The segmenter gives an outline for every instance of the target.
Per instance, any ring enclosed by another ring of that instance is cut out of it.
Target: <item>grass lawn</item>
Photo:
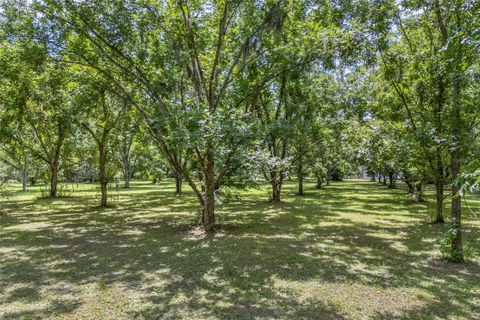
[[[371,182],[353,180],[333,184],[321,190],[315,190],[312,183],[307,184],[306,196],[294,196],[295,184],[287,184],[281,204],[266,203],[267,187],[240,193],[240,198],[218,207],[217,220],[222,231],[207,236],[192,226],[197,218],[198,206],[190,191],[179,197],[173,195],[173,182],[163,182],[158,185],[135,182],[130,190],[120,190],[112,208],[99,209],[94,185],[80,185],[72,195],[55,200],[38,198],[39,189],[0,203],[0,319],[285,319],[480,319],[480,263],[478,256],[468,263],[457,265],[440,260],[435,241],[447,227],[429,224],[428,205],[411,203],[403,187],[392,190]],[[464,219],[464,240],[480,252],[480,218],[471,216]],[[468,204],[480,213],[480,199],[470,199]]]

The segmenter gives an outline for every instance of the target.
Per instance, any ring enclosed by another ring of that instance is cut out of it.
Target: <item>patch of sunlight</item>
[[[348,271],[352,274],[359,276],[366,279],[377,278],[389,279],[394,277],[394,275],[390,273],[387,267],[388,266],[377,266],[373,270],[372,266],[370,266],[364,263],[360,262],[356,262],[356,263],[349,266]]]
[[[291,240],[295,240],[296,238],[295,236],[288,234],[284,234],[262,235],[257,234],[253,233],[245,233],[243,234],[238,236],[238,238],[246,239],[250,238],[251,239],[278,239]]]
[[[0,254],[8,254],[16,251],[17,249],[18,251],[18,248],[8,247],[0,247]]]
[[[407,246],[401,242],[395,242],[390,245],[392,249],[399,250],[397,251],[404,252],[408,252],[408,250],[409,250]]]
[[[91,283],[83,287],[83,292],[77,307],[70,312],[63,314],[59,314],[51,318],[60,319],[83,319],[87,318],[92,319],[130,319],[130,315],[131,311],[139,308],[139,296],[131,292],[127,289],[117,284],[107,285],[101,282],[96,283]]]
[[[11,226],[4,228],[4,230],[8,230],[25,231],[37,231],[48,228],[52,227],[52,224],[45,222],[32,222],[28,223],[24,223]]]
[[[149,206],[148,211],[150,214],[146,216],[152,216],[151,212],[152,213],[154,212],[167,213],[171,212],[171,209],[167,207],[150,207]]]
[[[349,319],[369,319],[382,314],[388,317],[397,317],[408,316],[409,312],[420,309],[435,299],[432,295],[425,291],[417,288],[399,287],[388,287],[384,288],[370,285],[365,285],[358,283],[340,282],[304,281],[293,281],[273,276],[272,280],[274,288],[284,293],[286,297],[300,304],[315,302],[329,306],[333,306],[341,314]]]
[[[145,234],[145,232],[141,230],[137,229],[130,229],[123,231],[122,234],[128,236],[140,236],[144,234]],[[128,245],[127,247],[129,247]]]
[[[328,220],[322,221],[318,223],[318,226],[323,227],[339,227],[339,228],[343,226],[345,227],[349,227],[355,224],[348,222],[342,222],[335,219],[330,219]]]

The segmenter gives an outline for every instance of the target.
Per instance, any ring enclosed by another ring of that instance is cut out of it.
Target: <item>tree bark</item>
[[[393,173],[389,173],[388,180],[389,178],[389,188],[394,188],[395,186],[394,175]]]
[[[271,184],[272,184],[272,195],[271,202],[281,202],[281,193],[282,185],[279,181],[275,180],[273,180]]]
[[[129,189],[130,187],[130,172],[129,168],[125,168],[124,171],[124,187],[125,189]]]
[[[316,187],[317,189],[321,189],[322,187],[322,178],[318,176],[317,175],[317,180]]]
[[[437,146],[436,163],[435,183],[436,205],[436,211],[434,223],[444,224],[443,210],[444,192],[444,170],[443,163],[440,146]]]
[[[54,198],[57,196],[58,173],[58,165],[57,161],[53,160],[50,164],[51,177],[50,178],[50,190],[49,197]]]
[[[206,231],[211,231],[214,229],[215,217],[214,213],[215,209],[215,189],[214,158],[214,153],[212,141],[208,141],[206,147],[206,159],[204,169],[204,187],[205,187],[203,204],[202,223]]]
[[[107,190],[108,182],[106,174],[106,157],[104,145],[101,142],[98,146],[99,152],[99,180],[101,191],[101,206],[106,208],[107,204]]]
[[[452,185],[451,217],[456,232],[454,232],[452,242],[452,251],[455,255],[455,261],[460,262],[464,260],[463,246],[462,243],[461,220],[461,198],[459,194],[459,187],[455,180],[456,180],[460,173],[461,166],[460,161],[460,129],[461,125],[460,112],[460,80],[458,75],[455,75],[453,82],[453,99],[452,130],[453,146],[450,148],[451,152],[451,171],[453,183]]]
[[[22,172],[22,190],[23,192],[27,192],[28,176],[28,169],[26,163],[23,165]]]
[[[175,181],[176,190],[175,193],[176,195],[180,195],[182,192],[182,183],[183,177],[182,179],[182,174],[176,170],[174,171]]]
[[[124,136],[119,149],[120,157],[119,161],[120,163],[124,178],[124,188],[129,190],[130,186],[130,180],[132,175],[131,160],[131,149],[133,142],[133,133],[129,136]],[[126,133],[123,134],[129,134],[128,132]]]

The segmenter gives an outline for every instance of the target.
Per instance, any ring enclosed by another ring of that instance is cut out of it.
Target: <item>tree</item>
[[[8,94],[12,97],[5,102],[8,109],[8,118],[3,124],[9,128],[4,130],[9,140],[27,150],[34,156],[48,164],[50,172],[50,197],[56,197],[62,147],[66,139],[68,126],[69,106],[65,93],[65,86],[68,79],[67,73],[63,67],[48,60],[44,43],[28,42],[20,43],[3,43],[1,59],[3,74],[3,79],[7,80]]]
[[[63,42],[56,45],[67,47],[68,63],[83,64],[94,68],[108,81],[116,85],[116,91],[138,111],[171,167],[185,179],[196,195],[202,211],[201,223],[208,231],[214,227],[215,191],[222,183],[227,173],[232,171],[231,163],[239,149],[235,144],[238,140],[223,136],[227,134],[239,135],[242,126],[235,125],[235,119],[242,118],[244,96],[236,99],[239,103],[231,105],[240,77],[264,51],[266,43],[274,39],[274,33],[280,31],[287,15],[289,4],[281,2],[273,4],[250,1],[222,1],[211,3],[207,14],[204,1],[188,1],[168,2],[158,6],[150,3],[116,4],[100,1],[76,2],[68,0],[36,1],[30,6],[62,31]],[[176,149],[172,143],[172,139],[181,140],[180,146],[193,156],[186,163],[177,157]],[[261,91],[267,83],[261,82],[255,91]],[[180,83],[175,80],[179,78],[184,80]]]
[[[124,178],[124,188],[126,189],[130,188],[130,181],[139,165],[139,155],[135,152],[135,148],[138,144],[137,139],[140,130],[139,121],[133,113],[125,111],[126,113],[124,117],[121,117],[117,129],[118,133],[116,138],[118,147],[118,154],[117,159]]]
[[[108,199],[108,181],[109,177],[108,170],[109,163],[111,166],[113,133],[126,109],[126,105],[124,100],[116,96],[109,90],[108,85],[103,82],[96,77],[92,76],[90,77],[83,77],[76,85],[74,89],[76,96],[76,101],[79,111],[77,121],[82,128],[89,134],[96,145],[98,152],[98,177],[101,193],[101,206],[106,208]]]
[[[391,3],[380,10],[378,15],[372,15],[372,26],[378,36],[377,45],[382,63],[383,73],[395,92],[404,111],[405,117],[409,122],[412,135],[418,142],[424,156],[435,176],[437,212],[436,222],[443,222],[443,190],[447,179],[451,182],[457,180],[461,172],[462,162],[471,161],[464,158],[472,145],[469,131],[477,122],[476,117],[477,111],[465,106],[465,96],[461,93],[469,79],[468,72],[478,61],[478,31],[479,22],[475,14],[479,7],[478,3],[467,1],[419,1]],[[452,219],[456,227],[455,236],[452,242],[452,256],[454,260],[463,261],[463,252],[461,242],[461,203],[457,184],[453,182],[451,210]],[[446,176],[446,163],[450,163],[448,176]],[[395,28],[388,28],[394,24]]]

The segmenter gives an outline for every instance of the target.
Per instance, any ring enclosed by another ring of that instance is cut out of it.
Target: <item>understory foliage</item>
[[[459,229],[458,223],[452,221],[447,223],[447,231],[442,235],[438,241],[438,246],[439,250],[444,258],[452,262],[458,263],[472,258],[473,252],[471,246],[467,243],[463,244],[463,251],[459,251],[454,244],[455,239],[458,235]]]

